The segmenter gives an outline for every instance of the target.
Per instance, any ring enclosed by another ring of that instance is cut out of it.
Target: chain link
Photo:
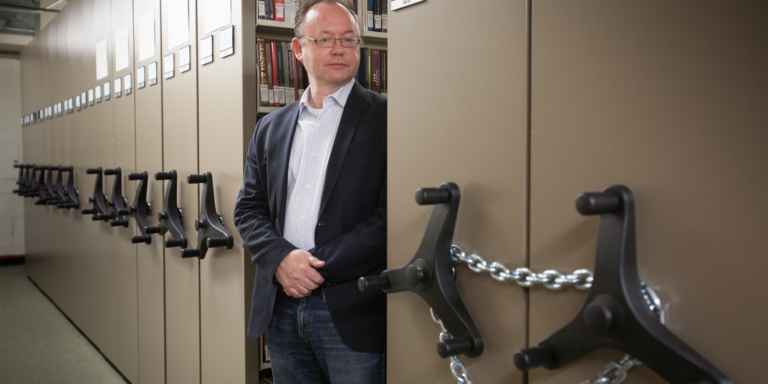
[[[580,290],[586,290],[592,287],[593,278],[592,272],[586,269],[579,269],[570,274],[563,274],[555,270],[546,270],[542,273],[537,273],[527,268],[519,268],[512,270],[497,262],[489,263],[480,256],[475,254],[468,255],[458,246],[452,244],[451,251],[451,258],[454,263],[465,263],[473,271],[477,273],[488,273],[495,279],[502,282],[514,282],[523,287],[532,287],[537,284],[540,284],[551,290],[559,290],[569,286],[573,286]]]
[[[539,283],[552,290],[560,290],[567,286],[573,286],[581,291],[591,289],[594,278],[593,273],[586,269],[579,269],[570,274],[563,274],[555,270],[546,270],[542,273],[537,273],[527,268],[519,268],[512,270],[497,262],[489,263],[479,255],[474,254],[468,255],[457,245],[451,245],[451,258],[454,263],[465,263],[473,271],[477,273],[488,273],[495,279],[502,282],[508,282],[513,281],[523,287],[532,287]],[[625,355],[620,361],[607,364],[594,381],[586,380],[579,384],[618,384],[624,382],[630,369],[643,363],[629,355]],[[665,321],[664,313],[660,300],[652,288],[641,282],[641,292],[649,308],[659,319],[663,325]],[[460,361],[454,356],[451,363],[452,372],[459,384],[470,383],[466,369]],[[441,326],[443,330],[440,335],[442,342],[445,337],[452,338],[430,307],[433,320]]]
[[[458,384],[472,384],[469,378],[469,372],[457,356],[451,356],[450,368],[452,373]],[[441,332],[439,336],[441,343],[454,338],[452,337],[441,321],[434,312],[432,308],[430,308],[430,313],[433,320],[436,323],[441,326]]]

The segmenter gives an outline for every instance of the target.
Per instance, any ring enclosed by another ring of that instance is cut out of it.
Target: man
[[[386,265],[386,98],[363,88],[353,80],[359,65],[362,29],[349,4],[342,0],[308,0],[300,3],[296,13],[295,37],[291,43],[297,59],[303,62],[311,84],[300,100],[260,119],[248,150],[243,183],[235,208],[234,220],[256,267],[248,334],[255,339],[268,328],[268,342],[273,373],[278,384],[305,383],[363,384],[368,383],[385,383],[386,299],[383,293],[361,293],[357,288],[357,278],[366,275],[378,275]]]

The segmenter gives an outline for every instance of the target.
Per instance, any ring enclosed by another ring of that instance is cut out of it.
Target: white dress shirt
[[[318,219],[327,166],[344,107],[355,81],[353,78],[349,83],[342,87],[332,94],[323,99],[323,109],[315,109],[309,106],[310,88],[303,94],[300,100],[298,122],[290,155],[287,185],[287,199],[284,238],[300,249],[307,250],[315,247],[314,234]]]

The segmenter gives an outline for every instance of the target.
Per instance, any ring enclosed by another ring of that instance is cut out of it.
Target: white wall
[[[24,255],[24,230],[22,198],[12,193],[17,187],[16,182],[19,170],[13,167],[14,162],[22,163],[22,139],[20,119],[21,113],[20,70],[20,59],[14,58],[0,57],[0,255]]]

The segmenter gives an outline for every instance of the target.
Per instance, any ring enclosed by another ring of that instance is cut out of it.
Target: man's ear
[[[298,39],[294,37],[292,40],[292,45],[294,54],[297,59],[298,60],[303,62],[303,53],[302,48],[303,48],[300,43],[299,39]]]

